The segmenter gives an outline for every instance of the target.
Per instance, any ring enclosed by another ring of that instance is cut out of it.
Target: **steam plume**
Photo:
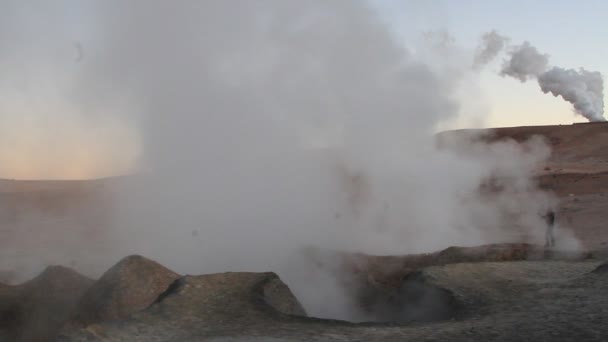
[[[500,74],[504,76],[509,76],[525,82],[531,79],[537,79],[539,86],[544,93],[550,93],[557,97],[561,97],[566,101],[572,104],[575,112],[591,121],[605,121],[604,115],[603,90],[603,76],[598,72],[588,71],[582,68],[578,70],[558,67],[551,67],[548,71],[549,65],[549,55],[541,53],[527,41],[520,45],[509,47],[508,57],[504,62]],[[475,66],[487,64],[498,55],[498,53],[506,47],[505,42],[509,39],[500,35],[495,30],[483,35],[475,59]]]
[[[433,251],[452,245],[469,245],[518,239],[513,227],[535,234],[543,224],[536,213],[551,198],[535,187],[531,175],[549,153],[543,141],[532,140],[523,147],[511,142],[491,144],[461,143],[475,151],[464,156],[436,148],[434,130],[437,124],[458,116],[461,108],[457,90],[466,70],[470,72],[470,58],[458,66],[449,64],[450,73],[437,72],[432,59],[423,59],[395,42],[389,31],[365,1],[234,0],[110,1],[52,3],[47,11],[33,10],[26,2],[14,1],[8,9],[41,15],[46,20],[0,20],[22,36],[2,41],[14,57],[0,62],[7,71],[27,60],[29,66],[58,73],[28,72],[30,83],[37,84],[48,74],[48,84],[57,85],[56,79],[66,79],[67,86],[56,96],[84,117],[104,116],[89,108],[107,108],[123,126],[136,127],[143,141],[142,174],[124,179],[113,193],[113,222],[103,229],[113,242],[103,261],[134,253],[146,255],[183,274],[231,271],[276,271],[290,285],[310,314],[352,320],[354,313],[337,282],[335,274],[309,273],[293,259],[302,261],[300,250],[310,247],[378,254],[401,254]],[[86,58],[74,64],[72,42],[62,34],[54,34],[43,24],[73,20],[76,16],[64,17],[64,12],[77,5],[91,26],[77,40],[86,46]],[[49,246],[37,256],[46,262],[64,263],[67,250],[80,261],[100,262],[90,251],[94,242],[82,239],[60,249]],[[489,199],[479,194],[480,184],[497,177],[504,191]],[[66,46],[66,58],[52,58],[51,49],[35,49],[46,46]],[[10,88],[20,76],[12,72],[5,85]],[[10,11],[0,11],[2,18],[20,18]],[[441,49],[441,59],[450,60],[450,49]],[[42,96],[41,108],[56,97]],[[50,112],[54,119],[66,114],[59,110]],[[37,96],[46,89],[28,88]],[[71,65],[60,68],[65,59]],[[506,223],[503,217],[517,217]]]
[[[519,79],[522,83],[532,78],[536,78],[540,75],[545,72],[548,64],[549,57],[548,55],[539,53],[537,49],[528,42],[526,40],[522,45],[514,47],[513,51],[509,52],[510,58],[505,61],[500,75],[510,76]]]
[[[474,67],[478,68],[485,65],[490,62],[502,51],[509,40],[508,38],[499,34],[495,29],[482,35],[480,44],[477,49],[474,59]]]
[[[604,109],[603,94],[603,80],[602,75],[598,72],[592,72],[581,68],[577,71],[572,69],[566,69],[554,67],[549,70],[538,77],[538,81],[542,91],[545,93],[550,93],[557,97],[560,96],[565,100],[573,104],[575,111],[585,117],[590,121],[605,121],[603,114]]]

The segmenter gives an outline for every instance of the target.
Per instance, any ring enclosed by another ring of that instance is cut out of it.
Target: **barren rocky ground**
[[[406,339],[436,341],[501,340],[505,341],[535,339],[556,341],[577,339],[601,341],[608,337],[608,327],[602,324],[608,317],[607,294],[608,266],[587,254],[572,254],[544,253],[541,247],[503,244],[471,248],[453,248],[429,255],[394,257],[387,261],[369,257],[368,268],[360,271],[377,281],[396,275],[399,280],[371,286],[377,296],[376,303],[385,303],[399,314],[399,322],[357,324],[308,317],[288,288],[274,273],[226,273],[196,276],[180,276],[153,261],[137,256],[126,257],[95,282],[67,268],[51,267],[34,280],[17,286],[0,287],[1,338],[7,341],[41,341],[48,340],[71,341],[195,341],[206,340],[229,341],[305,341],[397,340]],[[374,265],[380,262],[404,265],[399,273],[378,274]]]
[[[522,246],[499,245],[480,248],[465,248],[454,251],[439,253],[432,260],[442,265],[428,267],[428,260],[421,261],[420,268],[415,267],[420,258],[402,257],[400,261],[412,265],[411,271],[403,273],[399,283],[393,286],[393,295],[403,298],[398,309],[417,313],[417,317],[397,322],[359,324],[306,317],[297,300],[274,273],[229,273],[179,277],[151,260],[136,256],[124,259],[93,284],[68,269],[49,269],[36,281],[41,287],[61,279],[72,287],[70,295],[58,296],[56,290],[38,292],[36,301],[30,304],[22,296],[13,301],[12,313],[17,316],[37,312],[72,312],[58,317],[56,321],[33,320],[28,329],[14,329],[14,323],[5,321],[6,340],[42,340],[49,336],[56,336],[51,340],[68,341],[337,341],[397,340],[454,341],[487,340],[512,341],[535,339],[551,341],[592,340],[601,341],[608,338],[608,326],[602,324],[608,317],[608,266],[586,255],[538,255],[522,253]],[[14,294],[2,293],[1,302],[6,303],[31,285],[13,286]],[[458,262],[468,258],[473,261],[482,256],[498,262]],[[431,316],[420,316],[421,311],[428,310]],[[3,320],[7,319],[6,308],[2,306]],[[158,280],[143,283],[141,278]],[[521,258],[541,259],[530,262]],[[104,296],[104,301],[90,300]],[[68,282],[68,278],[81,280]]]
[[[556,126],[507,128],[494,130],[486,139],[512,138],[521,141],[534,134],[542,134],[554,149],[550,160],[538,173],[539,186],[554,192],[560,200],[558,213],[559,223],[571,230],[582,243],[584,252],[548,251],[539,246],[517,243],[499,244],[467,248],[455,247],[429,254],[400,256],[337,255],[343,268],[358,285],[360,302],[385,315],[387,323],[353,323],[308,317],[287,286],[273,273],[226,273],[191,276],[179,275],[154,261],[138,256],[126,257],[96,280],[90,279],[69,268],[56,266],[48,268],[34,279],[14,285],[9,269],[1,269],[7,284],[0,284],[0,341],[398,341],[402,340],[425,341],[606,341],[608,336],[608,231],[604,223],[608,215],[608,123]],[[65,211],[91,194],[92,185],[69,185],[53,183],[24,183],[6,181],[0,184],[0,198],[5,204],[4,220],[11,220],[24,206],[38,210]],[[47,199],[50,193],[61,193],[65,202]],[[3,241],[19,242],[17,238]],[[13,233],[4,230],[5,237]],[[96,227],[87,227],[93,233]]]

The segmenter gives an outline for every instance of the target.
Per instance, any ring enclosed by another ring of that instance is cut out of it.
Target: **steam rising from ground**
[[[464,71],[441,74],[396,43],[372,10],[363,1],[219,1],[100,1],[83,9],[95,25],[81,48],[85,51],[80,72],[62,70],[62,75],[74,82],[75,93],[57,95],[94,123],[107,112],[89,112],[87,108],[110,108],[115,117],[138,124],[144,148],[140,175],[125,179],[116,193],[116,212],[106,232],[116,243],[111,254],[95,255],[84,240],[72,248],[82,251],[81,259],[110,260],[130,253],[141,253],[184,273],[218,272],[240,270],[277,271],[289,284],[311,315],[355,319],[351,298],[344,298],[338,275],[312,271],[298,252],[310,247],[380,254],[420,253],[454,245],[467,245],[519,239],[522,231],[533,241],[540,241],[544,229],[538,213],[551,204],[551,197],[537,190],[530,177],[549,152],[544,142],[535,139],[522,146],[509,142],[490,144],[460,140],[449,143],[457,151],[437,149],[433,127],[460,114],[455,93]],[[480,191],[485,183],[499,186],[497,192]],[[55,71],[55,59],[43,68]],[[44,53],[35,61],[47,61]]]
[[[513,77],[523,82],[536,78],[543,93],[550,93],[557,97],[561,96],[566,101],[572,104],[576,113],[586,118],[590,121],[604,121],[603,80],[601,73],[586,70],[582,67],[578,70],[555,67],[549,69],[549,55],[541,53],[527,41],[519,45],[509,47],[508,58],[505,60],[500,75]],[[504,48],[509,39],[499,34],[494,30],[483,35],[475,59],[474,68],[491,62]]]

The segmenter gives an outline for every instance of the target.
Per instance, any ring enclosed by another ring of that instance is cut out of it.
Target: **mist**
[[[435,127],[462,114],[458,94],[470,70],[470,60],[448,72],[428,59],[422,60],[395,40],[376,13],[364,1],[181,1],[178,5],[165,1],[97,1],[79,6],[80,25],[64,27],[65,12],[52,10],[42,16],[59,25],[55,32],[12,14],[33,11],[25,5],[10,1],[2,17],[13,18],[1,23],[22,36],[0,35],[2,47],[18,46],[25,37],[38,51],[12,49],[13,58],[0,60],[4,70],[23,63],[52,73],[16,73],[5,83],[12,91],[40,96],[42,102],[61,101],[47,114],[50,123],[70,118],[62,108],[69,108],[83,121],[82,130],[98,132],[94,142],[112,150],[111,155],[127,153],[133,175],[123,178],[109,191],[113,208],[104,231],[106,246],[92,250],[101,240],[78,239],[60,250],[47,249],[40,258],[48,262],[62,263],[68,255],[79,260],[74,267],[89,274],[129,254],[143,254],[181,273],[194,274],[231,271],[275,271],[289,285],[311,316],[363,320],[344,291],[338,275],[317,270],[305,259],[308,248],[387,255],[428,252],[454,245],[468,246],[492,242],[541,241],[544,227],[538,214],[553,204],[551,196],[537,189],[532,177],[551,151],[540,138],[519,145],[511,141],[489,144],[474,138],[449,142],[449,148],[438,149]],[[47,89],[10,87],[10,82],[25,75],[32,84],[55,79],[66,80],[65,92]],[[2,118],[15,114],[12,95],[0,104]],[[491,196],[480,192],[481,185],[498,181],[502,190]],[[71,52],[58,58],[50,52],[59,46]],[[40,115],[39,108],[27,102],[27,115]],[[40,6],[66,9],[70,2]],[[121,164],[120,159],[97,161],[105,165]],[[76,38],[64,35],[75,30],[84,36]],[[60,164],[72,164],[75,158],[68,155]],[[110,117],[112,130],[99,124]]]

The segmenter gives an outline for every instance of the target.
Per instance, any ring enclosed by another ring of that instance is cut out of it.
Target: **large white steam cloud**
[[[509,76],[524,82],[531,79],[537,79],[539,86],[544,93],[550,93],[557,97],[561,96],[564,100],[572,104],[575,112],[591,121],[605,121],[604,115],[603,90],[603,78],[599,72],[588,71],[582,68],[578,70],[555,67],[549,68],[549,55],[541,53],[527,41],[519,45],[509,47],[508,58],[505,60],[500,75]],[[478,67],[491,61],[507,46],[508,38],[500,35],[495,30],[483,35],[475,59],[474,66]]]
[[[531,78],[537,78],[546,71],[549,59],[548,55],[539,53],[537,49],[528,42],[525,42],[519,46],[515,46],[511,52],[510,50],[510,59],[506,60],[501,71],[502,75],[510,76],[518,79],[522,82],[524,82]]]
[[[426,252],[450,246],[520,240],[519,231],[534,239],[542,237],[543,225],[538,214],[552,199],[536,188],[531,176],[550,152],[541,140],[532,140],[521,146],[509,141],[489,145],[454,139],[449,146],[464,148],[464,153],[436,149],[434,129],[438,123],[459,116],[458,88],[468,65],[442,74],[437,67],[396,43],[382,22],[364,1],[232,0],[203,1],[117,0],[83,4],[67,1],[51,5],[63,9],[77,7],[88,20],[81,44],[84,55],[79,72],[59,69],[74,86],[63,98],[81,113],[92,107],[119,108],[111,112],[128,123],[136,122],[144,147],[139,174],[122,180],[112,194],[115,198],[113,223],[103,230],[112,242],[110,253],[83,239],[57,252],[49,245],[43,257],[50,262],[65,263],[61,253],[69,250],[81,265],[99,263],[102,269],[126,254],[141,253],[183,273],[234,271],[278,271],[314,316],[359,319],[336,274],[318,273],[303,265],[299,251],[311,247],[379,254],[398,254]],[[12,22],[17,28],[24,24],[31,32],[22,35],[31,44],[74,46],[61,35],[48,34],[44,26],[24,21]],[[479,192],[481,184],[498,181],[504,191],[490,196]],[[28,6],[15,1],[12,10],[31,11]],[[39,65],[44,69],[55,70],[56,59]],[[8,69],[18,59],[2,62]],[[449,49],[442,49],[442,59],[448,57]],[[48,12],[52,17],[64,12]],[[37,58],[47,61],[43,52]]]
[[[556,96],[560,96],[565,100],[573,104],[575,111],[582,115],[590,121],[606,121],[603,115],[604,111],[603,92],[603,77],[599,72],[589,71],[582,68],[579,70],[565,69],[558,67],[554,67],[538,76],[538,81],[542,91],[545,93],[550,93]]]

